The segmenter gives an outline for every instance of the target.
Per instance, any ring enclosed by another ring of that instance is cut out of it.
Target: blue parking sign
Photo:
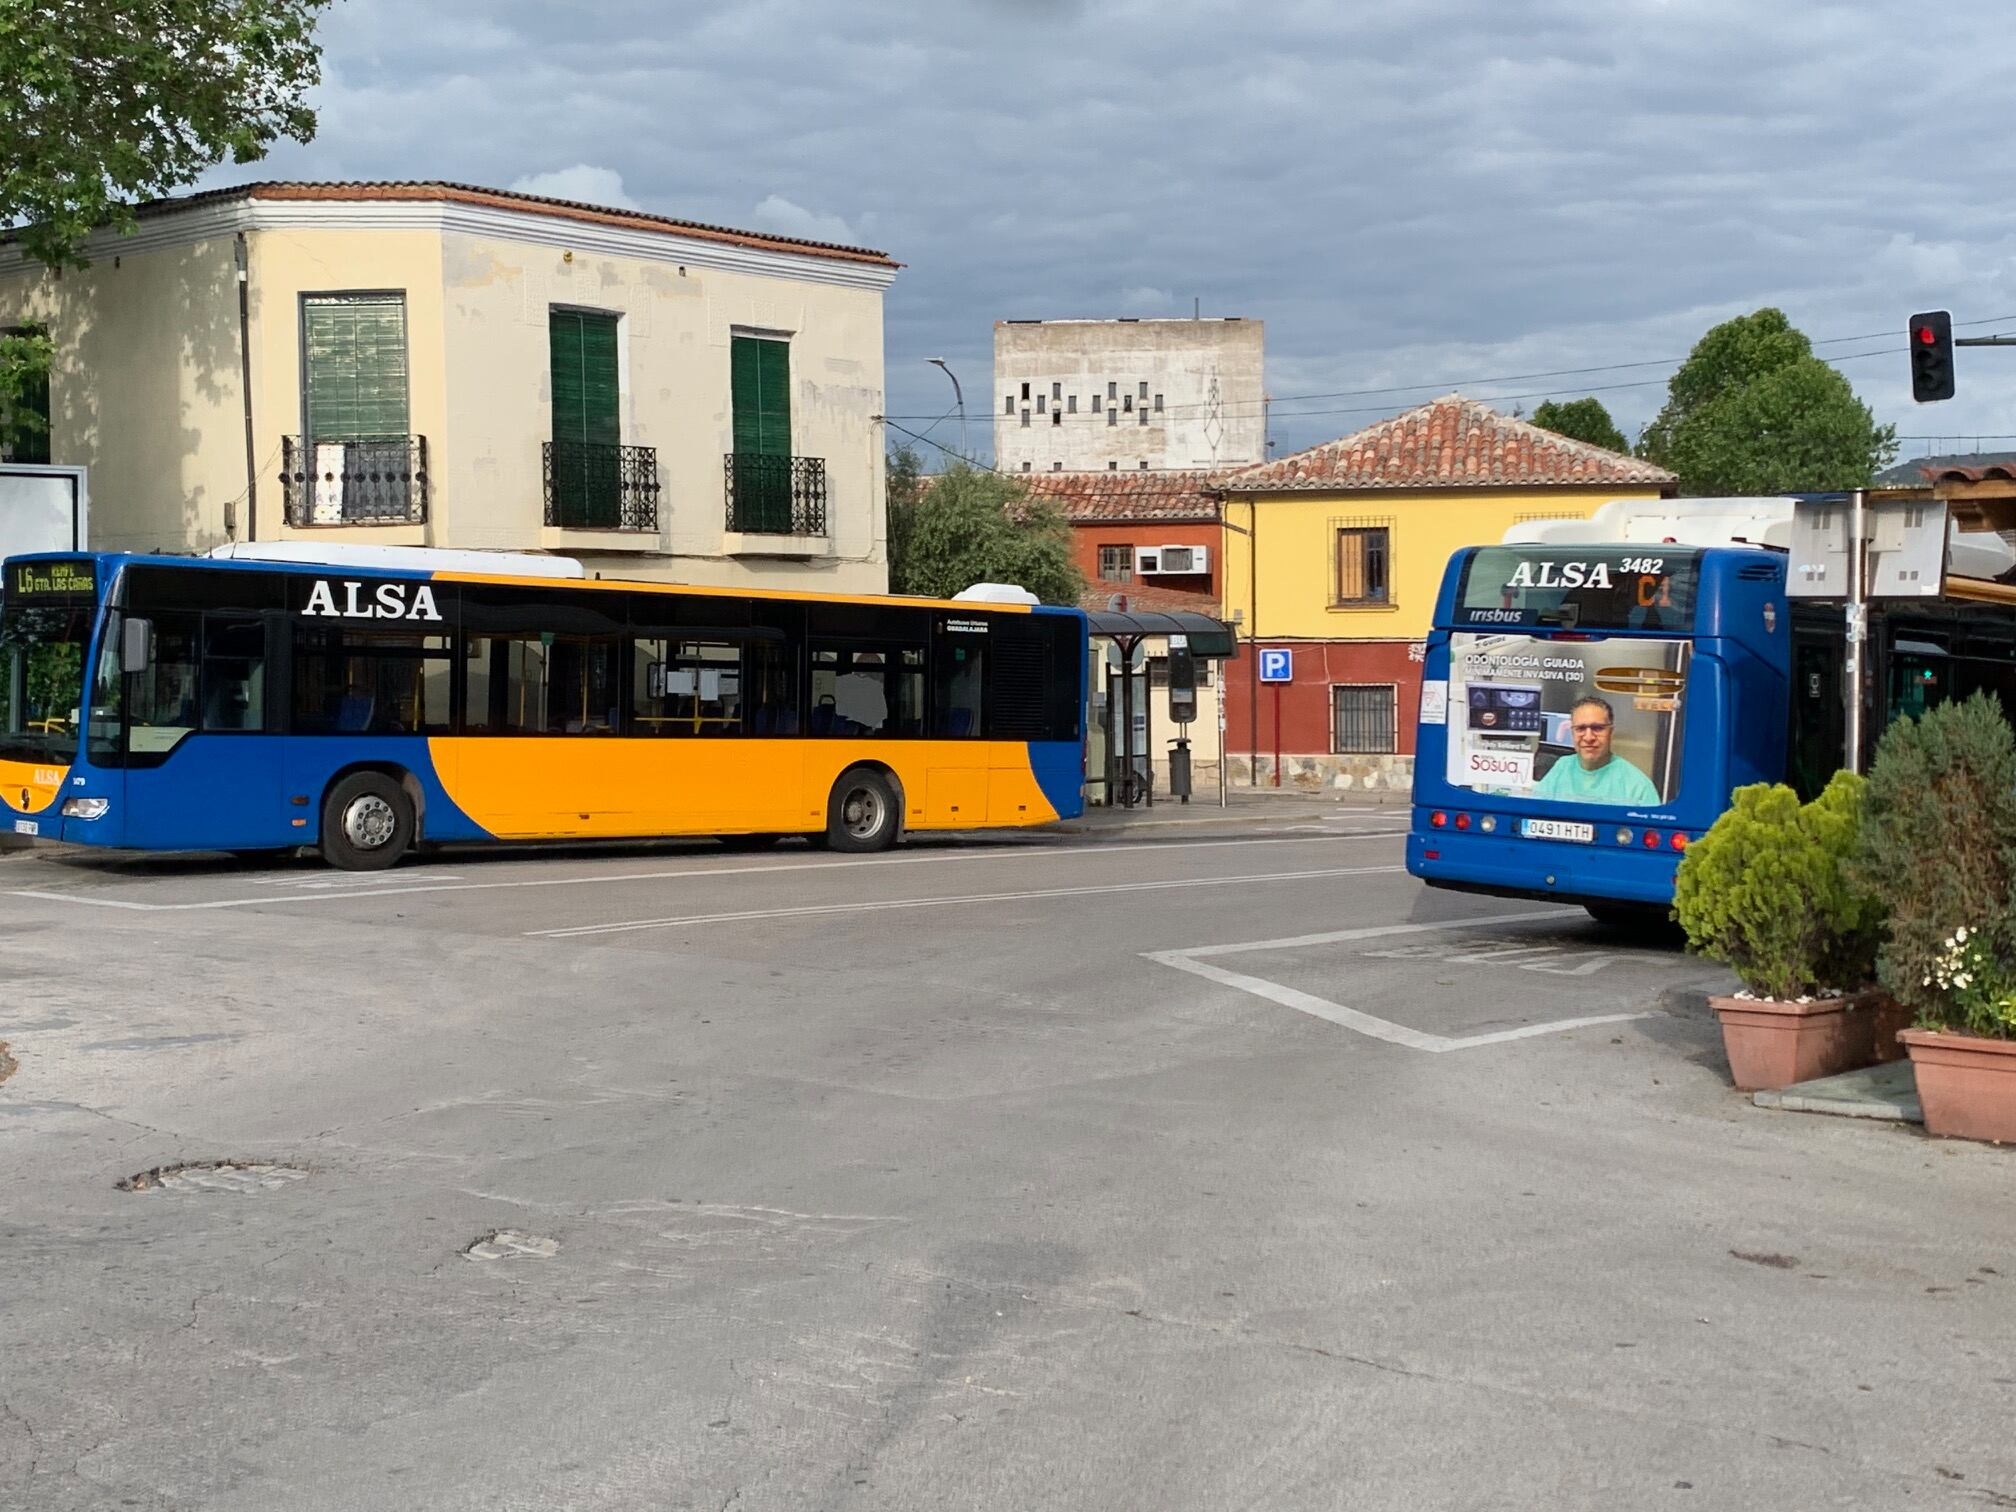
[[[1264,683],[1284,683],[1292,681],[1292,650],[1285,648],[1259,650],[1258,679]]]

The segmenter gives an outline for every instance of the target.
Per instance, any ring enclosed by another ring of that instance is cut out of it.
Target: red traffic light
[[[1907,324],[1910,339],[1909,360],[1913,400],[1920,403],[1951,399],[1955,393],[1952,323],[1949,311],[1928,311],[1912,315]]]
[[[1927,345],[1936,344],[1938,337],[1937,332],[1929,325],[1916,327],[1915,332],[1916,339],[1921,343]]]

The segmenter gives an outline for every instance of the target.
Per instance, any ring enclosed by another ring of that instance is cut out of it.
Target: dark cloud
[[[1829,354],[1899,347],[1906,315],[1949,306],[1960,321],[2016,314],[2016,220],[1999,191],[2001,86],[1947,83],[2003,19],[1992,0],[1900,11],[1857,3],[1765,7],[1748,0],[1430,0],[1374,9],[1298,0],[1243,7],[1193,0],[752,1],[672,7],[619,2],[587,13],[512,0],[411,5],[352,0],[328,13],[321,138],[260,170],[303,176],[438,176],[501,184],[561,173],[671,214],[820,235],[845,231],[909,263],[888,301],[889,410],[936,416],[950,400],[927,355],[950,361],[981,418],[995,318],[1206,311],[1264,318],[1281,445],[1309,445],[1458,383],[1485,398],[1656,380],[1658,369],[1492,385],[1490,377],[1679,357],[1713,321],[1773,302],[1816,339],[1891,333]],[[1961,399],[1923,411],[1910,405],[1899,351],[1843,363],[1860,393],[1908,434],[2016,432],[2016,353],[1961,353]],[[1629,432],[1651,415],[1663,394],[1658,384],[1601,393]]]

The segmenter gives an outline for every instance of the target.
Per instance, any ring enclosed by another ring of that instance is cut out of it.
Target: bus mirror
[[[139,618],[128,618],[123,623],[121,649],[121,671],[126,674],[146,673],[151,668],[154,644],[154,626],[150,620]]]

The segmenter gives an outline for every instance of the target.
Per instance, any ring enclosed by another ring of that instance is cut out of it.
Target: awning
[[[1115,638],[1185,636],[1194,656],[1215,659],[1237,658],[1237,643],[1233,631],[1228,625],[1209,616],[1190,611],[1148,612],[1087,611],[1091,635]]]

